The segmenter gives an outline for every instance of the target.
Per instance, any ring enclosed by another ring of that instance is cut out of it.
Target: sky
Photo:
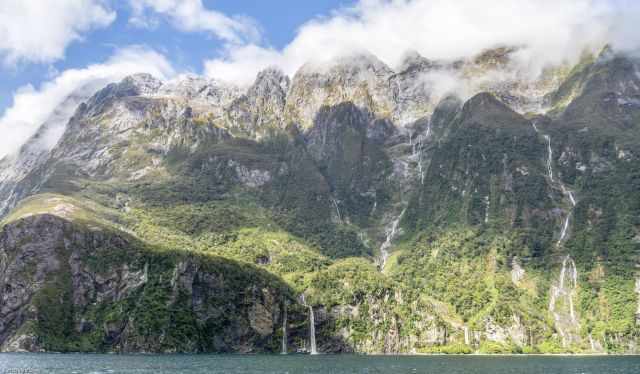
[[[608,42],[619,49],[635,50],[640,44],[640,33],[636,31],[640,15],[640,1],[634,0],[226,0],[0,0],[0,151],[0,158],[17,150],[68,95],[81,88],[118,80],[132,73],[149,72],[161,79],[169,79],[181,73],[194,73],[243,85],[249,85],[261,69],[274,65],[291,76],[305,63],[322,63],[339,56],[370,52],[392,67],[398,65],[406,52],[412,50],[432,59],[451,59],[469,56],[498,45],[514,45],[522,47],[516,58],[534,75],[547,65],[575,61],[586,48],[597,48]]]

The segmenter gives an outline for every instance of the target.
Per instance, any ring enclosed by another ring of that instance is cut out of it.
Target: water
[[[384,374],[543,374],[633,374],[640,373],[640,357],[636,356],[609,357],[605,356],[558,357],[542,356],[387,356],[329,355],[308,356],[304,355],[117,355],[71,354],[67,355],[53,354],[0,354],[0,373],[57,374],[165,374],[171,373],[200,374]]]
[[[561,270],[557,285],[552,285],[550,298],[549,311],[553,315],[555,326],[562,339],[563,346],[567,347],[568,343],[579,340],[579,336],[580,324],[576,317],[573,300],[577,284],[577,279],[578,275],[575,263],[568,254],[563,261]],[[565,310],[560,312],[556,310],[556,303],[559,298],[564,298],[565,305],[569,306],[569,318],[567,318]],[[593,348],[596,343],[591,343]]]
[[[309,331],[310,349],[309,353],[312,355],[317,355],[318,353],[316,343],[315,322],[315,318],[313,308],[311,305],[306,304],[304,293],[301,296],[301,304],[309,308]]]
[[[342,223],[342,219],[338,204],[338,202],[333,198],[331,198],[331,200],[335,209],[336,214],[338,222],[338,223]]]
[[[385,242],[381,245],[380,250],[380,256],[381,254],[380,263],[380,269],[384,269],[389,256],[390,255],[389,250],[391,248],[392,242],[395,238],[398,232],[399,224],[402,218],[405,213],[407,208],[405,208],[396,219],[392,221],[390,227],[387,228],[386,233],[386,237]]]
[[[285,301],[284,305],[283,318],[282,335],[281,350],[281,354],[287,354],[288,351],[287,346],[287,342],[288,338],[287,333],[287,304]]]
[[[310,336],[310,354],[314,355],[318,354],[316,344],[315,324],[315,320],[313,308],[311,305],[308,306],[309,310],[309,320],[310,328],[309,326]]]
[[[543,135],[543,136],[547,142],[548,153],[547,164],[547,169],[549,177],[552,183],[554,181],[553,172],[553,166],[552,168],[553,162],[553,154],[551,144],[551,139],[549,135]]]

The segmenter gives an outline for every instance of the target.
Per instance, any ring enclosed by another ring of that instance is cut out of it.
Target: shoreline
[[[20,355],[89,355],[120,356],[204,356],[208,355],[213,356],[272,356],[276,357],[299,356],[312,356],[316,357],[329,356],[349,356],[392,357],[499,357],[640,357],[640,353],[560,353],[556,354],[550,353],[529,353],[525,354],[503,353],[497,354],[481,353],[459,354],[427,353],[400,353],[396,354],[374,353],[320,353],[315,355],[311,355],[306,353],[290,353],[286,354],[276,353],[218,353],[212,352],[206,353],[163,353],[141,352],[128,352],[124,353],[118,352],[33,352],[23,351],[21,352],[0,352],[0,355],[11,355],[15,354]]]

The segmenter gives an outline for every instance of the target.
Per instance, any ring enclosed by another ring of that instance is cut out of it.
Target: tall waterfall
[[[309,308],[310,330],[310,354],[314,355],[318,354],[316,345],[315,326],[315,320],[313,308],[310,304],[308,307]]]
[[[569,343],[580,339],[580,325],[577,319],[574,303],[574,299],[577,286],[577,279],[578,275],[576,266],[574,261],[568,253],[562,262],[562,266],[557,283],[552,285],[550,294],[549,305],[549,311],[553,317],[555,326],[562,340],[563,347],[567,347]],[[567,236],[571,218],[573,213],[573,209],[577,203],[573,192],[566,188],[560,177],[554,181],[553,166],[553,154],[551,137],[546,134],[542,134],[547,144],[547,156],[546,163],[548,176],[551,183],[559,187],[564,195],[570,202],[571,208],[564,219],[556,246],[560,250]],[[540,133],[534,122],[533,126],[536,133]],[[559,299],[563,301],[558,304]],[[558,305],[562,306],[560,311]]]
[[[285,301],[284,306],[283,315],[282,336],[282,343],[281,354],[287,354],[288,351],[287,346],[287,342],[288,338],[287,333],[287,304]]]
[[[380,268],[383,269],[389,256],[389,250],[392,244],[392,242],[395,238],[398,232],[399,224],[402,218],[405,213],[407,208],[404,208],[400,214],[396,219],[392,221],[390,225],[386,230],[386,237],[383,243],[380,248]]]
[[[309,328],[310,350],[310,355],[317,355],[318,353],[316,343],[315,320],[313,308],[311,305],[307,305],[306,303],[304,294],[301,295],[302,304],[308,308],[309,312]]]

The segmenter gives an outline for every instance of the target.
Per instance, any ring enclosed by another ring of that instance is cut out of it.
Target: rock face
[[[20,152],[0,161],[0,347],[3,351],[234,352],[310,351],[311,346],[309,310],[313,310],[318,351],[379,353],[636,352],[637,338],[640,189],[638,114],[638,60],[610,51],[584,58],[576,67],[548,67],[536,78],[527,77],[517,63],[518,48],[501,47],[462,61],[433,61],[411,52],[394,70],[367,52],[346,56],[324,64],[308,63],[290,79],[274,67],[260,73],[252,86],[244,88],[187,74],[165,83],[143,73],[103,87],[94,94],[71,96]]]
[[[0,339],[4,351],[74,350],[89,351],[101,350],[127,352],[177,351],[182,352],[215,351],[256,352],[274,344],[274,325],[279,323],[281,300],[287,297],[285,285],[272,282],[257,269],[245,269],[240,264],[191,256],[174,256],[148,252],[127,238],[99,228],[88,228],[53,215],[34,215],[6,225],[0,237],[1,279]],[[76,339],[72,345],[64,343],[71,336]]]
[[[230,106],[226,108],[226,115],[230,124],[230,128],[238,130],[255,138],[261,138],[275,130],[281,130],[285,116],[284,112],[287,95],[290,84],[290,79],[280,71],[274,68],[271,68],[259,73],[253,85],[249,88],[247,92],[232,102]]]
[[[310,63],[302,67],[293,78],[289,94],[287,98],[286,110],[290,121],[298,124],[304,129],[310,128],[318,111],[324,106],[331,106],[346,102],[351,102],[358,107],[381,117],[389,116],[393,109],[393,99],[389,88],[388,81],[392,74],[392,70],[374,56],[366,53],[343,57],[324,65]]]

